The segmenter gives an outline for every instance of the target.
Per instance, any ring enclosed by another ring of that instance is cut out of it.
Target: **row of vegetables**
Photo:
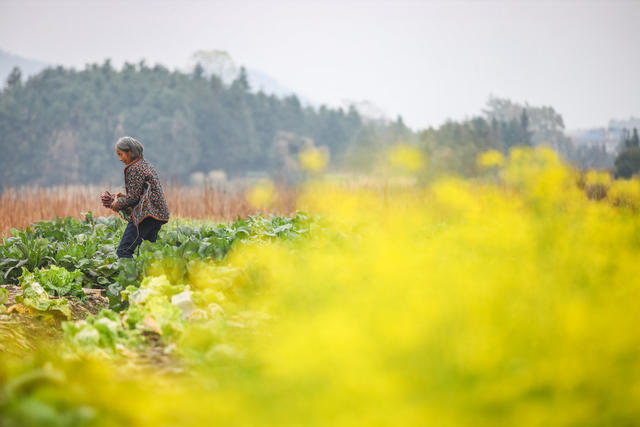
[[[259,244],[273,239],[296,240],[303,238],[319,222],[299,213],[292,218],[256,215],[227,224],[204,222],[173,221],[163,227],[155,243],[143,242],[138,255],[132,259],[116,259],[115,250],[125,224],[117,217],[95,218],[88,212],[82,220],[71,218],[42,221],[23,231],[12,230],[10,237],[4,237],[0,249],[0,270],[4,284],[20,285],[20,292],[15,298],[15,304],[8,307],[7,289],[0,288],[0,311],[17,312],[61,324],[68,349],[83,353],[113,354],[146,346],[145,337],[148,332],[159,335],[166,344],[180,337],[186,322],[208,323],[222,332],[229,327],[243,327],[246,321],[252,322],[269,317],[265,314],[243,312],[234,306],[247,282],[242,280],[244,272],[220,262],[236,244]],[[72,316],[68,299],[82,302],[87,296],[83,288],[104,289],[109,299],[109,308],[82,320],[69,321]]]

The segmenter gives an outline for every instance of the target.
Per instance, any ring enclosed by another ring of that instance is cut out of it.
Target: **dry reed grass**
[[[104,189],[96,186],[67,186],[49,188],[33,187],[11,188],[3,190],[0,194],[0,234],[8,235],[11,228],[23,229],[35,222],[42,220],[52,220],[57,216],[63,218],[69,216],[81,218],[81,212],[93,211],[94,216],[108,216],[115,213],[103,207],[100,201],[100,195]],[[270,207],[259,209],[251,206],[245,196],[246,189],[230,190],[211,186],[193,187],[167,186],[165,192],[172,218],[182,218],[203,219],[219,221],[230,221],[239,216],[243,217],[260,212],[266,214],[289,215],[295,212],[296,191],[291,189],[277,188],[277,197]]]

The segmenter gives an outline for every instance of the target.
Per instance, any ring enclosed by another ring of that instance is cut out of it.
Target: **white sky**
[[[219,49],[228,51],[237,63],[266,72],[288,87],[318,103],[337,105],[344,99],[372,101],[393,117],[400,113],[408,125],[419,128],[441,125],[447,118],[461,119],[480,113],[490,94],[536,105],[551,105],[563,115],[568,129],[606,125],[611,118],[623,119],[640,113],[640,1],[415,1],[305,0],[255,1],[52,1],[0,0],[0,48],[15,54],[47,62],[78,67],[110,57],[117,66],[126,60],[136,62],[144,57],[150,65],[159,62],[172,68],[185,66],[190,55],[197,50]]]

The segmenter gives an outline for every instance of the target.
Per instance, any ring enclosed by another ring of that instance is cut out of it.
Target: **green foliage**
[[[161,262],[166,270],[172,272],[169,278],[175,282],[185,276],[189,261],[206,259],[221,260],[237,242],[246,240],[297,239],[309,232],[312,223],[305,214],[299,213],[292,218],[256,215],[227,224],[212,225],[208,223],[188,224],[173,221],[162,228],[156,243],[143,242],[139,257],[117,259],[115,252],[125,224],[116,217],[96,218],[89,212],[82,221],[69,217],[63,220],[57,217],[54,221],[40,221],[24,231],[12,230],[13,237],[4,238],[0,250],[0,266],[5,282],[13,284],[20,284],[20,273],[24,280],[37,281],[52,295],[83,296],[81,287],[106,289],[111,308],[121,310],[128,306],[127,301],[122,299],[120,293],[129,286],[138,287],[143,276]]]
[[[8,283],[17,284],[19,276],[23,267],[31,271],[42,266],[47,265],[53,261],[55,253],[55,248],[49,240],[37,236],[31,229],[28,228],[21,232],[12,228],[12,237],[7,238],[3,237],[2,245],[0,245],[0,267],[4,273],[2,279]]]
[[[274,140],[279,131],[292,132],[329,148],[333,159],[338,159],[362,127],[362,120],[354,109],[349,111],[303,107],[295,95],[281,99],[261,93],[250,93],[245,76],[241,75],[228,87],[215,75],[208,78],[169,70],[161,66],[149,67],[143,63],[135,65],[125,64],[119,72],[107,61],[101,65],[93,64],[80,71],[60,67],[47,69],[20,84],[16,82],[0,93],[0,147],[5,152],[0,159],[0,182],[2,186],[33,184],[47,185],[78,182],[87,183],[122,179],[112,148],[115,136],[127,134],[139,136],[147,148],[145,152],[163,176],[184,180],[193,172],[221,169],[232,177],[254,170],[274,170],[277,159],[272,156]],[[177,149],[180,153],[180,161],[175,161]]]
[[[154,295],[149,297],[140,303],[130,306],[125,315],[125,322],[131,328],[137,327],[155,332],[166,338],[171,338],[181,331],[182,327],[180,319],[182,313],[179,308],[172,304],[169,298],[163,295]]]
[[[203,259],[221,260],[231,249],[238,242],[249,240],[292,239],[297,239],[309,232],[310,220],[304,213],[298,213],[293,218],[272,216],[266,217],[259,215],[249,216],[247,220],[239,218],[233,223],[228,225],[223,224],[213,227],[206,224],[199,226],[187,226],[176,223],[172,225],[165,226],[158,239],[159,245],[144,241],[141,246],[141,254],[136,265],[147,273],[155,261],[161,261],[175,271],[175,277],[183,277],[188,261]]]
[[[83,222],[70,217],[63,219],[57,218],[52,221],[41,221],[23,231],[12,230],[12,237],[4,237],[0,246],[0,270],[3,274],[2,278],[6,283],[18,284],[18,278],[23,267],[32,272],[39,268],[55,265],[70,270],[80,270],[84,287],[104,287],[114,282],[114,278],[118,273],[115,250],[125,224],[114,217],[94,219],[91,213],[87,213]]]
[[[30,280],[24,282],[22,288],[22,293],[15,297],[16,304],[21,304],[33,315],[45,318],[55,319],[61,317],[69,319],[71,316],[71,311],[66,298],[50,299],[44,288],[36,281]]]
[[[21,86],[22,84],[22,74],[21,70],[17,67],[14,67],[9,75],[6,80],[6,84],[9,89],[11,89],[15,90]]]
[[[82,289],[82,273],[77,270],[70,272],[64,268],[53,265],[52,267],[37,269],[32,273],[23,267],[22,274],[19,279],[23,287],[28,283],[32,283],[36,282],[40,284],[47,293],[54,296],[63,296],[84,297],[85,295]]]
[[[626,129],[623,130],[623,134],[622,138],[623,146],[627,149],[640,148],[640,137],[639,139],[637,128],[633,128],[632,134]]]
[[[564,134],[564,123],[562,115],[555,111],[553,107],[547,106],[531,106],[525,103],[524,105],[513,102],[508,99],[491,96],[487,102],[486,107],[483,111],[486,118],[499,133],[506,149],[516,145],[538,145],[542,143],[548,144],[560,154],[565,155],[570,148],[569,140]]]
[[[471,120],[461,123],[450,121],[444,124],[438,129],[429,129],[422,132],[419,136],[421,148],[427,153],[430,167],[426,169],[429,176],[439,175],[443,173],[454,173],[464,176],[472,176],[478,173],[476,162],[477,157],[481,153],[492,149],[505,151],[506,143],[502,140],[496,122],[491,125],[482,117],[476,117]]]
[[[124,326],[120,317],[117,313],[110,310],[101,310],[97,316],[89,316],[84,320],[72,322],[64,322],[62,326],[66,343],[70,348],[78,353],[85,354],[93,354],[97,352],[105,352],[109,355],[115,354],[118,345],[122,346],[133,347],[140,342],[140,338],[136,331],[129,330]]]
[[[88,406],[74,405],[71,400],[69,394],[59,392],[68,380],[64,373],[56,369],[50,363],[43,366],[34,367],[39,361],[31,360],[25,364],[32,365],[14,376],[3,384],[2,399],[0,403],[0,420],[2,425],[7,427],[30,426],[64,427],[73,426],[83,426],[95,424],[95,411]],[[56,396],[55,400],[50,398]]]
[[[532,146],[545,145],[550,147],[568,161],[578,166],[603,168],[611,166],[612,157],[599,147],[574,147],[569,138],[564,135],[564,124],[562,116],[551,107],[547,106],[538,107],[517,104],[507,99],[490,97],[483,111],[484,115],[460,122],[448,121],[438,128],[430,128],[418,133],[419,146],[425,151],[429,160],[429,166],[426,171],[427,178],[447,174],[453,174],[467,177],[476,176],[479,172],[475,161],[481,153],[491,150],[497,150],[506,155],[513,149],[519,146]]]
[[[4,288],[0,288],[0,313],[4,313],[6,310],[6,305],[8,302],[9,292],[8,290]]]
[[[145,242],[139,257],[131,259],[120,259],[116,264],[117,275],[107,289],[111,310],[104,310],[97,316],[90,316],[84,320],[63,323],[65,341],[76,354],[95,354],[114,357],[122,350],[131,350],[144,343],[141,332],[158,334],[165,340],[174,341],[180,337],[188,315],[194,310],[196,315],[213,322],[225,311],[217,304],[224,301],[228,304],[248,289],[239,286],[241,274],[237,269],[226,267],[214,267],[206,261],[219,262],[239,242],[260,244],[276,241],[296,241],[308,234],[316,222],[303,213],[298,213],[292,218],[256,215],[227,224],[212,225],[208,223],[192,224],[173,222],[165,226],[155,244]],[[49,275],[78,278],[79,272],[71,273],[53,265],[49,270],[41,270],[31,273],[24,269],[22,280],[31,303],[41,311],[47,309],[58,300],[49,300],[40,284]],[[49,224],[41,223],[39,228],[45,235],[50,234],[63,238],[59,229]],[[60,221],[67,224],[67,228],[84,227],[77,220]],[[102,218],[94,220],[88,214],[86,223],[102,223]],[[189,280],[201,288],[193,289],[185,284]],[[215,273],[215,282],[207,282],[211,273]],[[35,301],[34,293],[42,297]],[[60,284],[56,289],[62,292]]]
[[[636,173],[640,172],[640,148],[629,148],[624,150],[619,154],[615,160],[616,177],[629,178]]]

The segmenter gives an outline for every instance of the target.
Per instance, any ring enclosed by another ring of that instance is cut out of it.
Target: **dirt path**
[[[11,314],[5,313],[0,314],[0,352],[10,353],[16,356],[31,353],[40,349],[53,348],[60,343],[63,335],[59,323],[46,322],[13,310]],[[152,369],[159,372],[173,373],[182,372],[181,364],[174,356],[169,353],[159,334],[146,330],[143,334],[146,344],[143,351],[135,352],[127,362],[128,366],[137,369]],[[88,297],[82,301],[73,297],[67,297],[72,314],[71,320],[81,320],[90,315],[96,315],[104,308],[108,308],[108,299],[102,295],[103,291],[99,289],[85,289],[84,292]],[[21,293],[20,287],[12,285],[0,285],[3,288],[9,290],[7,309],[15,304],[15,297]]]
[[[59,322],[57,324],[40,320],[28,315],[19,314],[16,310],[11,313],[0,313],[0,351],[16,355],[23,354],[41,349],[54,348],[62,337],[62,333]],[[83,289],[88,296],[83,302],[75,298],[67,298],[72,314],[72,320],[83,319],[92,314],[96,314],[103,308],[108,307],[108,299],[101,295],[101,290]],[[15,303],[15,297],[21,293],[20,287],[13,285],[0,285],[9,292],[7,308],[12,307]]]

